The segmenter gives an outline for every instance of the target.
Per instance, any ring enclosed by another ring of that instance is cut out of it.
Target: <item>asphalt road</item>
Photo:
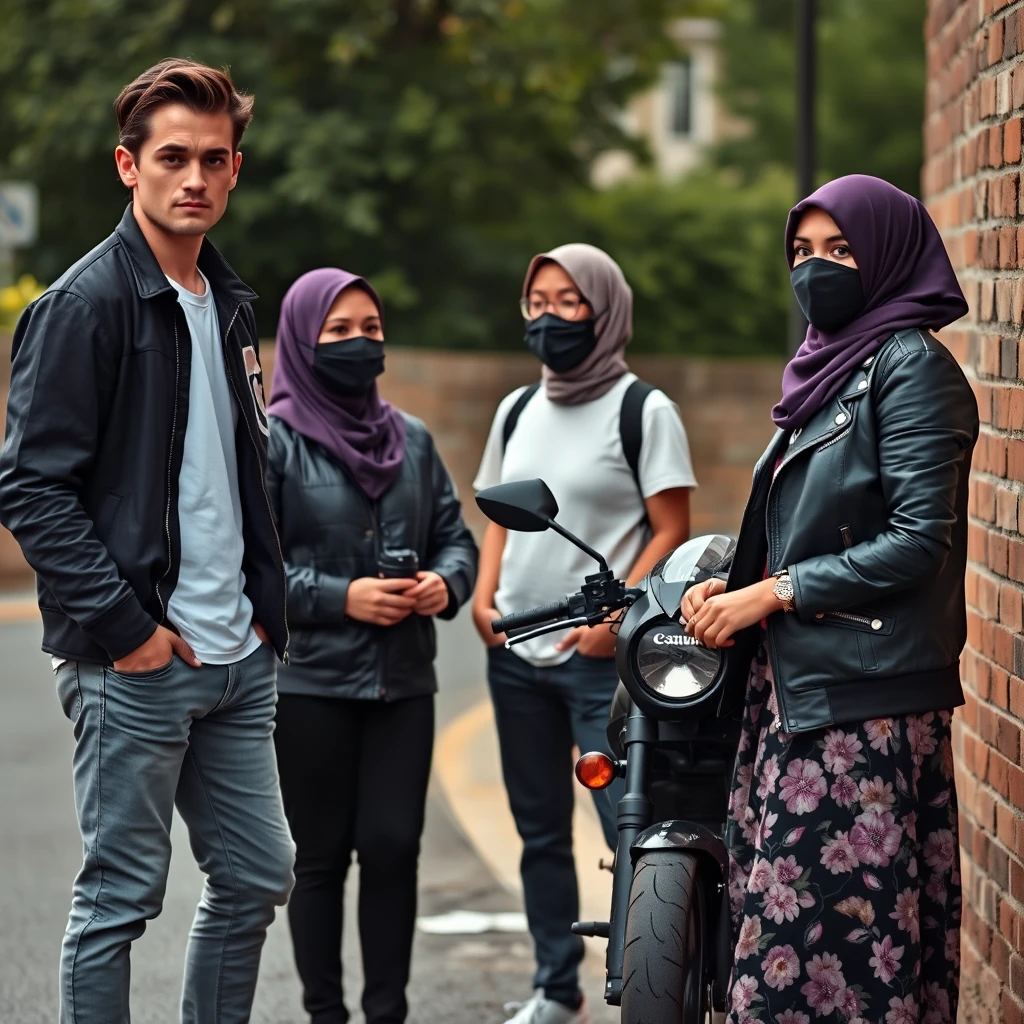
[[[69,765],[74,738],[57,702],[48,661],[39,651],[39,625],[33,623],[0,626],[0,964],[0,1024],[54,1024],[57,1019],[56,968],[73,879],[82,855],[75,822]],[[410,997],[410,1024],[500,1024],[504,1001],[529,997],[533,951],[527,934],[442,935],[417,934]],[[132,1019],[139,1024],[176,1023],[182,963],[188,930],[201,887],[201,877],[192,860],[184,830],[176,820],[171,870],[164,910],[133,949]],[[433,786],[422,857],[420,915],[429,916],[456,910],[506,911],[519,909],[516,898],[501,888],[456,827],[440,795]],[[483,655],[466,614],[442,629],[439,658],[442,689],[438,701],[439,727],[483,696]],[[279,913],[265,947],[252,1022],[256,1024],[304,1024],[284,913]],[[345,956],[348,1000],[356,1024],[364,1019],[357,1010],[360,985],[358,945],[351,919],[346,932]],[[599,1004],[600,978],[591,968],[586,984],[596,1022],[615,1019]]]

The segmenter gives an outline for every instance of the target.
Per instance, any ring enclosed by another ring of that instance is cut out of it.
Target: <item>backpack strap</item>
[[[624,395],[620,412],[620,436],[625,457],[632,473],[638,490],[641,489],[639,473],[639,466],[643,440],[643,409],[647,398],[656,388],[647,382],[637,379],[631,383]]]
[[[503,453],[507,448],[508,443],[514,431],[522,412],[538,391],[541,385],[538,381],[522,391],[510,409],[503,425],[502,435],[503,439]]]

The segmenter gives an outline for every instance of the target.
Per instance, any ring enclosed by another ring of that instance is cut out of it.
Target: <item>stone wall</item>
[[[699,487],[693,499],[694,532],[736,531],[748,491],[752,467],[772,434],[769,412],[778,394],[782,365],[776,361],[730,361],[640,357],[632,361],[637,373],[666,391],[679,405],[688,431]],[[472,482],[498,401],[513,388],[536,379],[536,364],[529,356],[516,354],[472,354],[392,349],[382,389],[387,398],[427,422],[463,498],[467,517],[476,530],[483,522],[472,499]],[[15,587],[31,582],[31,575],[13,538],[0,527],[0,586]],[[0,398],[5,405],[9,376],[9,339],[0,337]],[[263,345],[262,356],[268,393],[274,361],[273,345]]]
[[[1024,192],[1021,187],[1021,120],[1024,104],[1024,6],[1020,0],[929,0],[926,28],[928,68],[924,182],[925,198],[943,235],[972,310],[968,318],[944,336],[974,383],[984,426],[974,460],[968,577],[969,645],[962,662],[968,704],[956,715],[955,745],[960,799],[964,902],[961,1022],[1024,1021],[1024,766],[1020,734],[1024,721],[1024,639],[1021,635],[1024,587],[1024,548],[1019,511],[1024,474],[1024,385],[1022,381],[1021,325],[1024,320]]]

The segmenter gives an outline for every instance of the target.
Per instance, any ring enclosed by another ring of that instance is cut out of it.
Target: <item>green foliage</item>
[[[912,194],[919,194],[926,73],[923,34],[927,0],[818,0],[817,178],[818,184],[847,173],[866,173],[883,177]],[[795,149],[795,91],[798,72],[794,52],[796,4],[791,0],[734,0],[721,8],[725,22],[725,58],[722,81],[724,98],[734,113],[746,121],[751,131],[723,146],[721,161],[754,177],[767,164],[791,166]]]
[[[22,261],[38,278],[50,280],[110,231],[127,199],[111,160],[116,138],[111,102],[126,81],[161,57],[179,54],[230,68],[239,87],[256,95],[256,117],[244,141],[241,182],[213,239],[261,296],[256,310],[262,332],[273,333],[279,300],[295,276],[317,265],[339,265],[371,277],[387,302],[390,341],[444,347],[517,347],[523,335],[516,302],[525,266],[534,253],[577,238],[602,246],[620,261],[635,291],[637,349],[718,353],[784,351],[790,297],[780,238],[793,191],[795,83],[793,0],[273,0],[44,0],[0,0],[0,177],[27,178],[39,184],[43,200],[40,244]],[[923,109],[925,0],[819,0],[819,181],[854,171],[879,174],[911,192],[918,190]],[[682,13],[721,17],[725,26],[721,95],[749,130],[721,146],[710,169],[673,184],[648,176],[597,194],[587,175],[594,156],[608,149],[632,148],[643,163],[644,147],[621,136],[618,113],[631,95],[652,81],[673,50],[664,31],[669,19]]]
[[[647,179],[618,187],[608,192],[581,196],[578,202],[579,237],[614,253],[634,291],[635,344],[638,350],[716,355],[785,352],[789,295],[788,274],[783,253],[782,229],[792,198],[790,178],[780,173],[770,173],[745,186],[726,174],[698,173],[673,186]]]
[[[38,276],[50,280],[111,230],[127,200],[111,159],[117,136],[110,104],[126,81],[165,55],[179,55],[230,68],[238,86],[256,96],[256,117],[244,140],[243,171],[227,215],[213,237],[243,277],[262,294],[257,310],[261,331],[274,331],[278,302],[293,278],[316,265],[339,265],[374,278],[389,306],[389,336],[400,342],[481,347],[522,335],[515,307],[520,273],[537,246],[525,224],[542,204],[555,209],[585,183],[593,156],[610,147],[633,146],[618,128],[617,112],[632,93],[649,82],[672,49],[663,28],[687,0],[393,0],[171,0],[0,0],[0,177],[34,179],[42,194],[41,238],[26,260]]]

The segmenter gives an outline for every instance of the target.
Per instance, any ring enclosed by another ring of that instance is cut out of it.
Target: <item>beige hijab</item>
[[[571,405],[586,403],[601,397],[629,370],[623,352],[632,335],[632,292],[618,264],[602,250],[585,243],[571,243],[535,256],[531,262],[523,285],[523,296],[527,295],[538,267],[545,261],[554,261],[571,277],[594,311],[596,345],[594,351],[578,366],[564,373],[557,373],[545,367],[543,371],[543,380],[547,397],[555,403]]]

